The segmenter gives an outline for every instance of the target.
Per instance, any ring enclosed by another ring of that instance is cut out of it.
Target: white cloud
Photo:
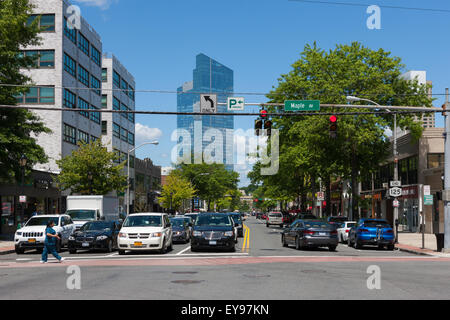
[[[116,3],[119,1],[117,0],[76,0],[77,2],[88,5],[89,6],[95,6],[100,8],[103,10],[105,10],[109,8],[112,3]]]
[[[151,128],[147,126],[143,125],[139,123],[136,123],[135,130],[136,140],[137,144],[143,143],[146,142],[150,142],[159,139],[163,134],[161,130],[157,128]]]

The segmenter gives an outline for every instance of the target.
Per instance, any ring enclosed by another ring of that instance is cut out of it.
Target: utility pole
[[[444,207],[444,252],[450,252],[450,119],[447,112],[445,112],[450,106],[449,101],[449,90],[447,87],[446,92],[446,99],[444,107],[445,126],[445,153],[444,160],[445,158],[444,171],[444,183],[445,189],[443,193]]]
[[[394,181],[398,181],[399,180],[398,175],[398,164],[397,143],[397,114],[394,113],[394,118],[393,147],[394,167]],[[394,208],[394,218],[393,225],[395,225],[399,218],[398,209],[397,205]],[[398,243],[398,234],[395,235],[396,243]]]

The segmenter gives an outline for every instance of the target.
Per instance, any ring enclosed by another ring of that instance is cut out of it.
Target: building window
[[[113,110],[120,110],[120,102],[117,98],[113,97]]]
[[[76,143],[77,136],[76,135],[76,128],[73,127],[64,123],[64,128],[63,126],[64,134],[64,138],[63,136],[64,141],[75,145]]]
[[[121,106],[121,111],[127,111],[129,110],[127,106],[126,105],[122,103]],[[128,117],[127,113],[123,113],[125,112],[121,113],[121,116],[125,118],[129,118]]]
[[[121,127],[115,123],[113,123],[113,136],[120,139],[120,131]]]
[[[79,49],[83,52],[88,56],[90,56],[90,44],[86,37],[84,37],[80,32],[79,35],[79,40],[78,45]]]
[[[129,86],[128,96],[129,96],[131,100],[132,98],[132,101],[135,101],[135,92],[133,87]]]
[[[121,88],[126,95],[128,96],[128,83],[123,79],[121,79]]]
[[[101,94],[101,84],[99,80],[95,77],[92,74],[91,78],[91,82],[92,88],[97,89],[99,90],[93,90],[96,94],[100,96]]]
[[[118,88],[120,88],[120,75],[115,71],[113,71],[113,84]]]
[[[120,130],[121,140],[125,142],[128,142],[128,131],[126,129],[122,128],[120,128]]]
[[[91,57],[92,61],[100,67],[101,67],[101,55],[99,50],[98,50],[93,46],[91,46]]]
[[[118,149],[114,148],[113,151],[116,155],[117,159],[114,160],[114,164],[115,163],[119,164],[120,162],[120,157],[121,157],[120,155],[121,153]]]
[[[133,113],[128,113],[128,120],[133,123],[135,123],[135,114]]]
[[[20,104],[54,104],[55,100],[55,96],[54,87],[41,87],[39,88],[33,87],[28,89],[28,91],[24,94],[20,94],[16,96],[17,103]]]
[[[102,107],[103,109],[107,109],[107,105],[108,97],[107,95],[102,95]]]
[[[90,109],[90,107],[89,103],[84,100],[83,99],[79,97],[78,100],[78,107],[79,109],[88,110]],[[80,111],[80,114],[87,118],[89,118],[89,112]]]
[[[427,157],[427,165],[428,169],[439,168],[444,166],[444,154],[442,153],[438,153],[436,154],[428,154]]]
[[[74,59],[73,59],[68,55],[65,52],[64,55],[64,70],[66,71],[74,77],[76,78],[76,65],[77,65]]]
[[[66,37],[76,45],[77,41],[77,31],[75,27],[76,26],[71,25],[71,26],[68,25],[68,21],[67,18],[64,18],[65,22],[64,27],[64,33]]]
[[[27,24],[30,25],[36,20],[36,18],[40,17],[40,22],[39,20],[38,26],[41,32],[54,32],[55,30],[55,15],[53,14],[45,14],[41,15],[31,15],[28,19]]]
[[[130,155],[130,168],[135,168],[135,157]]]
[[[39,51],[24,51],[21,53],[22,57],[32,57],[34,61],[28,66],[31,68],[53,68],[55,65],[55,51],[53,50],[43,50]]]
[[[66,89],[64,89],[64,94],[63,103],[65,108],[71,108],[76,109],[76,95],[70,91]]]
[[[89,72],[84,68],[80,65],[79,64],[78,71],[78,80],[83,84],[88,87],[89,87]]]
[[[133,133],[129,132],[128,133],[128,142],[129,144],[134,146],[135,142],[135,135]]]
[[[108,80],[107,71],[109,71],[105,68],[103,68],[102,71],[102,82],[107,82]]]
[[[107,135],[107,121],[102,121],[102,135]]]
[[[94,122],[98,124],[101,124],[101,114],[98,112],[91,112],[90,115],[90,119]],[[96,108],[96,107],[92,105],[91,108],[93,110],[98,110],[98,108]]]
[[[91,138],[91,142],[94,142],[98,140],[99,138],[92,135],[91,136],[90,140]]]
[[[83,131],[79,130],[78,131],[78,141],[88,144],[89,144],[89,134]]]

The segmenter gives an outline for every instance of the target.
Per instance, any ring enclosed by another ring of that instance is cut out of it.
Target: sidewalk
[[[15,242],[7,241],[0,241],[0,255],[3,255],[15,252],[14,243]]]
[[[450,257],[450,254],[441,253],[436,251],[437,249],[437,245],[436,238],[434,234],[425,234],[425,249],[422,249],[422,233],[399,233],[398,235],[399,243],[395,246],[401,251],[403,251],[423,255],[429,255],[446,257]]]

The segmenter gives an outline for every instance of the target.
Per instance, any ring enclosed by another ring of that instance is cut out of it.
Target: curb
[[[403,248],[397,247],[395,248],[400,251],[414,254],[418,255],[429,256],[434,256],[434,254],[424,252],[417,250]]]
[[[15,249],[10,249],[12,250],[8,250],[0,251],[0,255],[5,255],[13,253],[15,253]]]

